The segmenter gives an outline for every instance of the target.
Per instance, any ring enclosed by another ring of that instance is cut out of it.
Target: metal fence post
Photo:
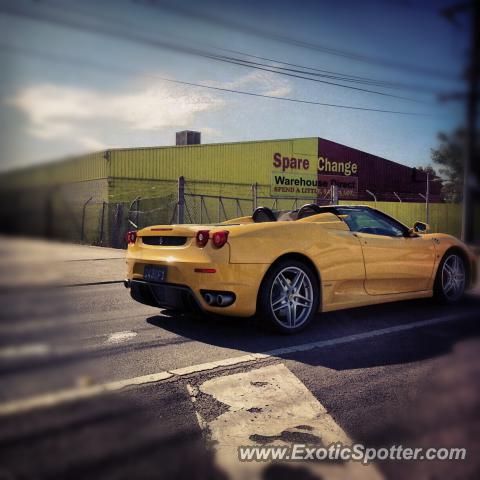
[[[177,219],[177,223],[179,224],[183,224],[185,220],[185,179],[182,175],[178,179],[178,200]]]
[[[129,225],[132,225],[135,229],[139,229],[138,222],[138,213],[135,223],[131,217],[132,209],[135,209],[134,212],[138,210],[138,201],[140,197],[137,196],[130,204],[128,210],[128,215],[127,220],[128,228],[130,228]]]
[[[106,202],[103,202],[102,204],[101,219],[100,226],[99,245],[102,246],[103,246],[104,226],[104,220],[105,214]]]
[[[84,232],[85,222],[86,208],[88,204],[93,198],[92,196],[83,204],[82,213],[81,232],[81,242],[85,241],[84,240]]]
[[[140,226],[139,217],[140,211],[139,213],[140,207],[140,201],[141,197],[137,197],[135,204],[135,223],[139,228]]]
[[[124,236],[126,232],[126,229],[124,229],[123,220],[123,216],[124,208],[122,203],[115,204],[115,208],[113,216],[112,223],[110,230],[111,237],[110,246],[117,248],[124,248],[125,244],[125,240]]]
[[[330,194],[331,198],[330,201],[331,205],[338,205],[338,186],[336,185],[331,185]]]
[[[252,183],[252,195],[253,207],[252,211],[256,211],[255,210],[258,206],[258,184],[256,181],[253,185]]]
[[[222,198],[221,196],[219,200],[220,202],[221,208],[223,212],[224,219],[227,220],[228,218],[225,208]],[[220,223],[220,220],[219,221]]]
[[[377,198],[375,194],[369,190],[365,190],[367,191],[365,192],[374,198],[375,205],[375,209],[377,205]]]

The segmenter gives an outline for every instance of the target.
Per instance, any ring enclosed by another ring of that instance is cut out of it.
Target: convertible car
[[[297,210],[278,213],[264,207],[257,208],[252,215],[213,225],[171,225],[153,226],[128,233],[127,276],[125,284],[134,299],[142,303],[179,312],[197,310],[207,313],[246,317],[256,315],[269,325],[282,332],[293,333],[305,328],[317,313],[373,304],[434,296],[445,302],[456,302],[475,281],[476,260],[467,247],[453,236],[439,233],[427,233],[428,226],[420,222],[409,228],[381,211],[365,206],[320,206],[308,204]]]

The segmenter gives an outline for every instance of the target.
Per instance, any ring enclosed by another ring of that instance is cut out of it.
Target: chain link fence
[[[106,201],[85,193],[80,200],[66,188],[50,188],[29,192],[29,195],[12,195],[0,198],[0,228],[5,232],[119,248],[126,248],[125,236],[129,230],[136,230],[147,226],[178,223],[203,224],[219,223],[229,219],[250,215],[256,207],[263,206],[276,210],[289,210],[296,209],[307,203],[327,204],[338,203],[334,189],[321,198],[313,196],[291,197],[270,196],[270,185],[231,184],[208,182],[191,182],[180,178],[176,188],[157,189],[158,196],[135,194],[128,190],[129,200],[116,201],[114,197]],[[459,235],[461,205],[449,204],[428,204],[420,202],[386,202],[377,197],[375,201],[341,201],[340,203],[367,203],[395,216],[408,225],[417,220],[425,221],[429,218],[433,230]]]
[[[207,223],[217,223],[234,218],[249,215],[258,207],[262,206],[277,210],[290,210],[298,208],[307,203],[328,204],[337,202],[339,198],[334,198],[336,189],[332,189],[330,193],[320,198],[315,196],[290,196],[286,197],[270,195],[270,185],[249,184],[223,185],[222,191],[233,191],[238,195],[218,194],[212,195],[200,190],[195,182],[187,182],[181,176],[178,186],[178,214],[176,218],[178,223],[202,224]]]

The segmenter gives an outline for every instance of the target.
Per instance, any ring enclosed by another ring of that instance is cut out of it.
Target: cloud
[[[174,85],[160,80],[155,81],[152,75],[148,80],[143,79],[142,84],[129,91],[109,92],[82,87],[76,87],[46,83],[32,85],[22,88],[12,97],[7,99],[6,103],[22,111],[27,119],[26,131],[30,136],[43,141],[67,144],[74,150],[91,151],[117,146],[119,138],[123,147],[135,143],[135,135],[142,132],[149,134],[166,130],[188,128],[198,124],[198,116],[203,113],[218,111],[226,108],[229,97],[223,94],[204,89]],[[272,96],[287,96],[291,91],[291,86],[288,80],[276,77],[273,73],[254,71],[229,82],[217,83],[209,82],[213,85],[231,89],[246,90]],[[221,132],[211,127],[200,127],[201,131],[212,137],[219,137]]]
[[[284,96],[289,95],[292,91],[291,83],[286,78],[280,78],[273,73],[260,71],[254,71],[234,81],[222,84],[221,87],[232,89],[243,89],[248,88],[253,91],[266,95],[275,96]]]
[[[166,82],[156,82],[132,92],[124,93],[106,93],[94,90],[50,84],[33,85],[20,90],[14,97],[7,100],[7,104],[16,107],[27,115],[28,123],[27,130],[33,137],[44,140],[52,140],[63,139],[72,141],[86,148],[104,148],[104,142],[100,139],[93,124],[99,121],[111,125],[112,129],[118,127],[119,123],[134,131],[154,131],[169,128],[178,128],[187,127],[192,124],[199,113],[223,108],[225,101],[209,93],[164,84]]]

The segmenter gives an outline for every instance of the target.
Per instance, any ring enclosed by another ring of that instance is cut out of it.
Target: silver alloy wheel
[[[455,300],[461,297],[465,288],[465,269],[463,261],[457,254],[453,254],[448,256],[443,265],[442,269],[441,280],[442,290],[445,297],[449,300]]]
[[[270,294],[270,302],[272,313],[279,324],[287,328],[296,328],[302,325],[309,317],[314,303],[313,294],[313,288],[309,277],[303,270],[297,267],[286,267],[278,273],[273,282]]]

